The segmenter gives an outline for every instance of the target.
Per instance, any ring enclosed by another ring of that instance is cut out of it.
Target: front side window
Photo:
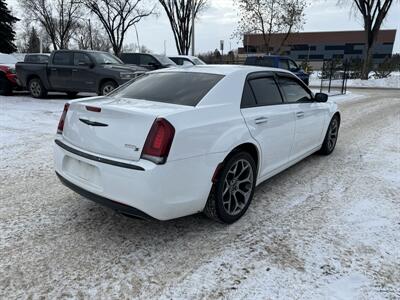
[[[295,62],[291,60],[289,60],[289,70],[298,70],[299,68]]]
[[[294,103],[310,101],[312,100],[312,98],[309,92],[303,87],[294,79],[286,77],[281,77],[279,80],[279,84],[285,95],[286,99],[285,101],[288,103]]]
[[[162,72],[158,73],[151,73],[143,75],[139,77],[131,83],[126,85],[126,87],[116,91],[112,96],[153,101],[158,102],[191,106],[196,106],[201,100],[224,76],[222,75],[199,73],[175,72]]]
[[[84,65],[90,65],[91,63],[91,61],[88,55],[83,53],[74,53],[74,64],[75,66]]]
[[[254,93],[258,106],[273,105],[278,104],[282,104],[282,98],[278,88],[275,81],[272,77],[265,77],[253,79],[249,81],[251,87]]]
[[[123,64],[122,61],[113,55],[108,53],[99,52],[95,52],[91,54],[97,64],[102,65],[116,64],[118,65]]]
[[[72,52],[57,52],[54,54],[53,63],[55,65],[72,65]]]

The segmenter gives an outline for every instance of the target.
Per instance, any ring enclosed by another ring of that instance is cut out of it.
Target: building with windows
[[[310,61],[322,61],[328,59],[355,59],[364,57],[365,45],[365,35],[364,31],[337,31],[333,32],[306,32],[294,33],[290,35],[283,46],[281,45],[284,38],[284,34],[272,34],[268,49],[266,49],[262,34],[246,34],[243,41],[244,47],[239,49],[239,54],[262,53],[279,53],[288,56],[297,61],[309,60]],[[380,63],[387,57],[392,55],[393,48],[396,34],[396,30],[380,30],[376,45],[373,50],[373,63]]]

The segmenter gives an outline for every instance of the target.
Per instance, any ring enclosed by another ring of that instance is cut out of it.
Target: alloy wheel
[[[113,91],[115,89],[114,86],[110,85],[107,85],[103,87],[103,95],[106,95]]]
[[[338,135],[338,131],[339,125],[338,127],[338,122],[337,118],[334,118],[331,123],[330,126],[328,140],[328,149],[331,150],[335,147]]]
[[[253,178],[253,169],[250,163],[246,160],[240,159],[233,164],[227,173],[224,182],[223,190],[222,195],[222,201],[224,209],[226,213],[232,216],[239,214],[246,206],[250,198],[252,192],[254,176]]]
[[[36,81],[32,81],[34,82],[31,82],[30,86],[30,90],[31,94],[35,97],[39,97],[41,93],[41,88],[40,84]]]

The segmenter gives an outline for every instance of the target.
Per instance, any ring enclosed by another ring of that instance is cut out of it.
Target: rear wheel
[[[12,92],[12,88],[10,83],[4,75],[0,74],[0,95],[10,95]]]
[[[205,207],[204,213],[209,217],[220,222],[230,224],[236,221],[242,217],[248,208],[253,198],[256,180],[256,165],[251,155],[246,152],[238,152],[230,157],[224,164],[216,182],[213,186]]]
[[[47,91],[46,89],[39,78],[34,78],[30,80],[28,86],[31,96],[35,98],[43,98],[47,96]]]
[[[319,153],[324,155],[328,155],[332,153],[336,145],[339,129],[340,123],[339,118],[336,114],[332,119],[329,125],[324,141],[320,150]]]
[[[118,85],[113,81],[108,81],[104,83],[103,83],[100,88],[99,95],[106,95],[113,91]]]

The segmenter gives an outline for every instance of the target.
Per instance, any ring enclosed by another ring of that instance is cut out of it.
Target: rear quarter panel
[[[176,160],[216,153],[228,153],[237,146],[247,142],[256,143],[251,136],[242,116],[240,112],[240,105],[244,84],[245,76],[241,75],[235,76],[230,75],[221,80],[202,100],[194,109],[167,116],[165,116],[175,128],[175,135],[168,160]]]

